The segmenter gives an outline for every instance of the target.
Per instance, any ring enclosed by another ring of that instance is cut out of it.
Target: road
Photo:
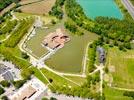
[[[129,0],[123,0],[121,1],[122,3],[128,11],[132,18],[134,19],[134,6],[132,4]]]

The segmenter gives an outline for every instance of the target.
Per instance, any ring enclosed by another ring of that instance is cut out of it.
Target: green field
[[[107,98],[104,100],[134,100],[132,98],[124,96],[123,95],[124,92],[119,90],[116,90],[112,88],[106,86],[104,89],[105,98]]]
[[[133,86],[134,82],[134,50],[128,50],[127,52],[119,51],[119,49],[117,48],[111,48],[108,50],[107,65],[109,69],[109,72],[112,74],[113,78],[113,85],[118,87],[129,88],[134,89],[134,84]]]
[[[81,36],[77,36],[75,35],[69,34],[71,40],[66,44],[65,45],[63,48],[56,52],[56,54],[55,54],[49,59],[45,62],[48,66],[55,70],[62,72],[69,73],[80,73],[82,71],[83,63],[83,59],[85,52],[86,47],[88,43],[96,39],[97,37],[97,35],[92,33],[86,32],[85,33],[85,34]]]

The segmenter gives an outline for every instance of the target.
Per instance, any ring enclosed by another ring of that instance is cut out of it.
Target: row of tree
[[[64,4],[65,0],[56,0],[55,5],[54,5],[49,13],[51,15],[55,16],[60,19],[62,19],[63,15],[63,12],[62,7]]]
[[[0,27],[0,35],[4,34],[9,33],[14,29],[17,24],[17,20],[11,20],[13,21],[8,20],[5,24],[5,25]]]
[[[93,44],[90,44],[89,53],[88,51],[89,55],[88,53],[89,56],[88,56],[90,60],[88,64],[88,72],[90,73],[94,71],[96,67],[95,67],[94,63],[95,65],[96,57],[96,51],[97,45],[95,43],[91,43]]]
[[[14,2],[15,3],[19,2],[21,0],[0,0],[0,11],[1,11],[12,3]]]
[[[72,21],[71,20],[67,20],[64,24],[65,28],[67,29],[72,33],[76,35],[83,35],[84,33],[80,31],[76,24]]]
[[[27,33],[29,29],[32,25],[34,21],[34,19],[32,18],[27,18],[29,19],[24,19],[19,21],[19,25],[15,30],[10,33],[12,35],[4,42],[6,43],[4,43],[6,47],[15,47],[20,41],[23,36]]]

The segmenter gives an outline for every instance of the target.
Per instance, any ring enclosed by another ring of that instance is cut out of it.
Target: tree
[[[50,100],[58,100],[56,98],[52,97],[51,96]]]
[[[134,100],[134,92],[125,91],[123,94],[125,96],[132,97]]]
[[[56,24],[56,21],[55,20],[51,20],[51,21],[52,24]]]
[[[51,84],[53,81],[53,79],[50,78],[49,81]]]
[[[109,72],[108,67],[104,67],[106,68],[104,69],[107,74]]]
[[[89,76],[88,74],[87,79],[88,84],[91,84],[92,80],[92,78],[90,74]]]
[[[22,52],[21,56],[23,57],[21,58],[28,59],[29,57],[27,54],[27,53]]]
[[[4,87],[9,87],[10,85],[10,83],[6,80],[4,80],[0,82],[0,84]]]
[[[119,47],[120,50],[123,50],[124,48],[122,44],[120,44]]]
[[[2,95],[1,100],[9,100],[7,96],[3,96]]]
[[[51,15],[55,16],[60,19],[64,18],[63,17],[63,13],[62,6],[64,5],[64,1],[66,0],[56,0],[56,1],[55,5],[54,5],[49,13]]]
[[[23,84],[27,81],[25,80],[21,80],[17,81],[13,81],[13,85],[16,86],[14,87],[18,89],[23,86]]]
[[[5,91],[1,86],[0,89],[0,95],[4,93]]]
[[[131,45],[130,42],[126,42],[125,44],[124,42],[124,47],[128,49],[131,49]]]

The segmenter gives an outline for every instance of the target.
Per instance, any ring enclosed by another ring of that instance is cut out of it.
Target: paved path
[[[100,89],[101,97],[103,94],[103,80],[104,72],[103,68],[104,70],[104,65],[102,64],[98,65],[100,66],[95,65],[100,72]]]
[[[134,19],[134,7],[130,1],[128,0],[121,0],[122,3],[128,11],[133,19]]]
[[[89,42],[87,45],[84,58],[83,63],[83,70],[82,75],[85,76],[87,75],[84,73],[86,73],[86,69],[88,56],[88,52],[89,46],[92,42]]]
[[[115,87],[110,86],[111,88],[119,90],[128,91],[134,91],[134,89],[129,89],[125,88]]]

